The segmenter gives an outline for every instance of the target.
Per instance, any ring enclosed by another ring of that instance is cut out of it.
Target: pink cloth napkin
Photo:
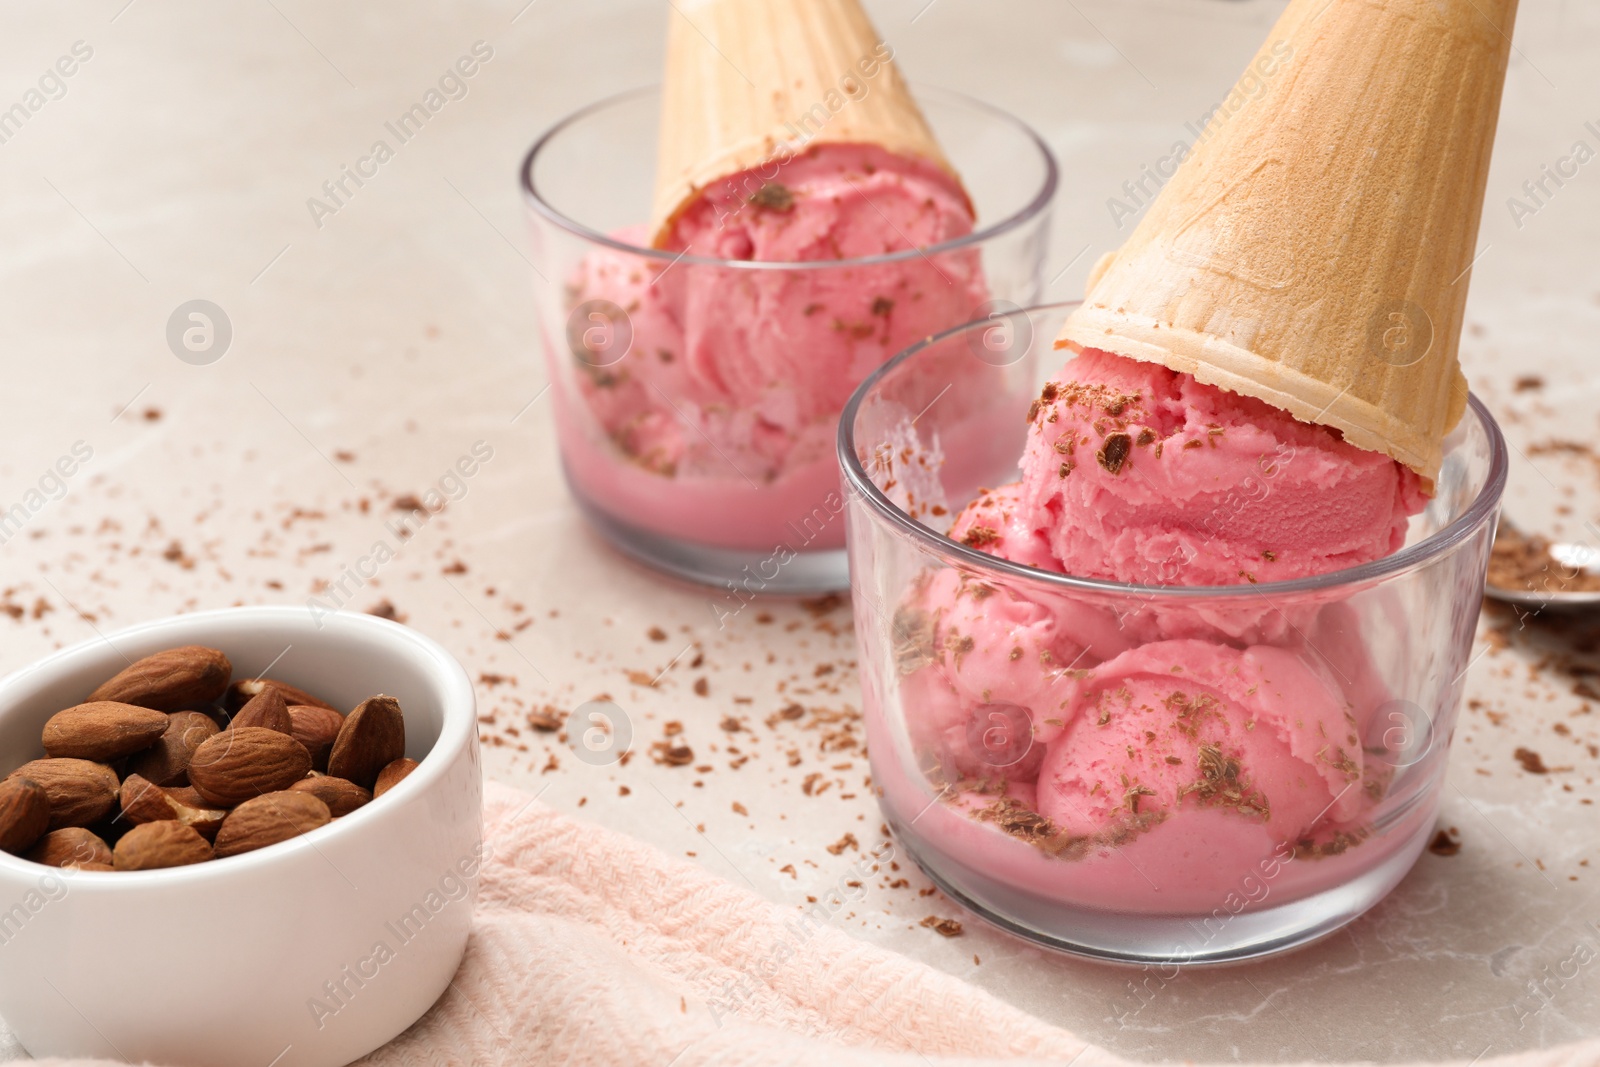
[[[521,792],[490,782],[485,795],[485,828],[490,850],[483,872],[475,926],[462,967],[444,997],[412,1028],[361,1062],[372,1067],[459,1064],[564,1064],[573,1067],[823,1067],[1075,1064],[1079,1067],[1117,1067],[1123,1060],[1009,1006],[958,979],[854,939],[826,925],[797,923],[798,912],[772,904],[631,837],[569,819]],[[1480,1067],[1588,1067],[1600,1063],[1600,1040],[1478,1062]]]

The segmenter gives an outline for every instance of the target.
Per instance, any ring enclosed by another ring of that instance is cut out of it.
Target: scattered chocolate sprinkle
[[[403,613],[399,612],[393,603],[387,599],[383,599],[368,608],[366,614],[393,621],[403,622],[407,619]]]
[[[667,640],[668,636],[665,630],[658,626],[652,626],[647,632],[647,636],[651,641],[660,642]]]
[[[838,841],[825,847],[830,854],[837,856],[847,849],[854,849],[859,851],[859,844],[854,834],[846,832]]]
[[[819,597],[801,600],[800,605],[807,613],[816,618],[829,614],[845,603],[844,598],[837,593],[830,593]]]
[[[932,929],[943,937],[951,938],[961,935],[963,931],[962,924],[956,920],[929,915],[921,920],[920,926]]]
[[[1429,845],[1429,851],[1440,856],[1453,856],[1459,853],[1462,845],[1455,835],[1454,827],[1450,830],[1440,829]]]
[[[1549,774],[1551,769],[1546,766],[1538,753],[1525,747],[1518,747],[1514,753],[1514,757],[1521,765],[1525,772],[1533,774]]]
[[[703,697],[708,696],[710,691],[709,683],[707,678],[703,676],[696,679],[693,685],[693,690],[696,695]]]
[[[1540,375],[1525,375],[1517,378],[1514,383],[1514,390],[1519,393],[1544,389],[1545,381]]]
[[[1561,592],[1600,591],[1600,575],[1565,566],[1549,554],[1549,540],[1536,535],[1525,535],[1503,520],[1497,531],[1488,568],[1487,581],[1491,586],[1514,591]]]
[[[981,525],[973,525],[962,539],[962,543],[970,547],[979,549],[997,543],[1001,538],[1000,532],[992,527]]]
[[[650,755],[656,763],[668,766],[684,766],[692,764],[694,760],[694,755],[692,750],[689,746],[681,744],[675,744],[665,741],[652,742],[650,749]]]
[[[421,500],[413,494],[404,494],[393,499],[390,506],[392,510],[413,511],[421,511],[426,510]]]
[[[766,182],[762,187],[749,197],[749,203],[758,207],[786,214],[794,207],[795,199],[793,193],[785,186],[776,182]]]
[[[1120,473],[1126,463],[1132,447],[1131,439],[1127,433],[1118,432],[1107,435],[1101,447],[1096,454],[1096,458],[1102,468],[1114,475]]]
[[[875,316],[884,317],[889,315],[894,306],[894,300],[883,296],[876,297],[871,306],[871,314]]]
[[[935,637],[935,620],[929,613],[903,605],[896,609],[892,625],[892,632],[895,642],[893,651],[898,671],[903,675],[911,674],[936,660],[937,652],[934,645]]]
[[[527,718],[528,724],[535,729],[542,732],[552,732],[559,729],[564,721],[565,715],[562,711],[551,705],[545,705],[528,713]]]

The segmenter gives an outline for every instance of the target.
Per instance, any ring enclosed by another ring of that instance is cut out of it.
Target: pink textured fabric
[[[1126,1062],[1019,1011],[966,983],[818,924],[797,935],[796,912],[768,902],[633,838],[568,819],[520,792],[490,783],[484,801],[490,856],[484,867],[474,935],[452,987],[421,1021],[361,1063],[372,1066],[554,1063],[582,1067],[647,1064],[663,1067],[906,1067],[1053,1064],[1112,1067]],[[1600,1063],[1600,1040],[1479,1062],[1479,1067],[1587,1067]]]

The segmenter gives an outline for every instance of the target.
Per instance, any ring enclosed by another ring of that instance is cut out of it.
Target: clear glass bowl
[[[656,88],[625,93],[583,109],[541,136],[524,159],[520,178],[532,220],[534,265],[545,282],[535,288],[563,466],[570,489],[594,527],[622,551],[662,571],[727,588],[733,607],[752,595],[819,592],[847,587],[843,506],[834,451],[838,413],[862,378],[912,342],[1000,309],[1013,310],[1039,300],[1050,203],[1058,180],[1055,161],[1037,134],[1007,114],[958,94],[922,88],[917,99],[976,207],[977,229],[961,239],[889,255],[835,261],[761,262],[674,254],[642,246],[652,191],[660,101]],[[910,293],[861,321],[830,325],[852,331],[848,374],[807,374],[830,323],[808,317],[806,293]],[[713,293],[755,308],[747,323],[703,313],[698,301]],[[601,288],[629,294],[621,301],[596,297]],[[686,357],[679,349],[692,327],[697,338]]]
[[[912,348],[867,378],[843,413],[839,435],[866,725],[874,782],[889,826],[934,882],[983,917],[1028,939],[1081,955],[1128,962],[1193,963],[1244,959],[1302,945],[1346,924],[1382,898],[1408,871],[1431,835],[1470,652],[1507,465],[1500,432],[1477,398],[1448,440],[1436,494],[1411,522],[1404,548],[1371,564],[1301,580],[1230,587],[1137,586],[1069,577],[998,559],[943,535],[979,488],[1016,481],[1031,401],[1067,356],[1051,348],[1070,305],[1052,305],[958,328]],[[983,360],[983,337],[1003,328],[1014,341],[1014,363]],[[1004,662],[1025,655],[1056,667],[1008,674]]]

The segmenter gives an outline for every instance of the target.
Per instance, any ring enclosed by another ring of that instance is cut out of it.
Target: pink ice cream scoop
[[[951,539],[1013,562],[1045,570],[1061,572],[1062,566],[1053,554],[1051,538],[1033,522],[1033,512],[1024,504],[1022,483],[1014,483],[997,489],[985,490],[959,514],[948,535]]]
[[[1337,823],[1355,815],[1362,806],[1362,755],[1357,728],[1335,686],[1291,652],[1265,645],[1243,650],[1191,640],[1142,645],[1091,670],[1053,738],[1037,784],[1038,811],[1071,836],[1155,834],[1162,823],[1184,811],[1217,810],[1230,816],[1240,837],[1270,844],[1299,841],[1324,816]]]
[[[601,249],[585,260],[572,280],[573,305],[607,300],[625,313],[633,340],[625,358],[603,366],[582,365],[581,389],[602,433],[615,447],[618,464],[641,468],[670,485],[677,499],[668,502],[632,472],[585,460],[591,445],[574,437],[592,430],[575,422],[563,427],[565,455],[579,458],[586,492],[613,511],[670,534],[733,547],[770,548],[786,522],[814,507],[819,491],[838,488],[832,444],[838,413],[864,376],[914,341],[972,318],[987,296],[977,250],[966,248],[873,260],[945,243],[972,232],[973,219],[965,193],[943,170],[869,145],[824,144],[799,154],[767,178],[740,172],[710,187],[676,220],[665,249],[686,254],[682,261],[649,260],[621,250]],[[642,244],[642,228],[618,233],[624,243]],[[805,264],[781,270],[749,268],[749,263]],[[842,522],[826,542],[842,545]]]
[[[933,573],[913,606],[902,609],[895,619],[902,670],[912,676],[902,683],[905,703],[916,710],[913,727],[937,755],[944,776],[951,781],[1000,775],[1012,781],[1033,780],[1045,751],[1039,740],[1044,718],[1065,715],[1089,667],[1130,647],[1110,614],[1068,598],[1052,601],[1022,595],[1002,584],[947,569]]]
[[[1386,456],[1356,448],[1325,427],[1304,423],[1259,400],[1212,387],[1157,365],[1087,349],[1046,386],[1033,412],[1023,470],[1023,499],[1036,529],[1043,532],[1061,569],[1075,575],[1148,585],[1230,585],[1300,578],[1344,568],[1385,556],[1403,544],[1408,516],[1421,509],[1423,498],[1418,476]]]

